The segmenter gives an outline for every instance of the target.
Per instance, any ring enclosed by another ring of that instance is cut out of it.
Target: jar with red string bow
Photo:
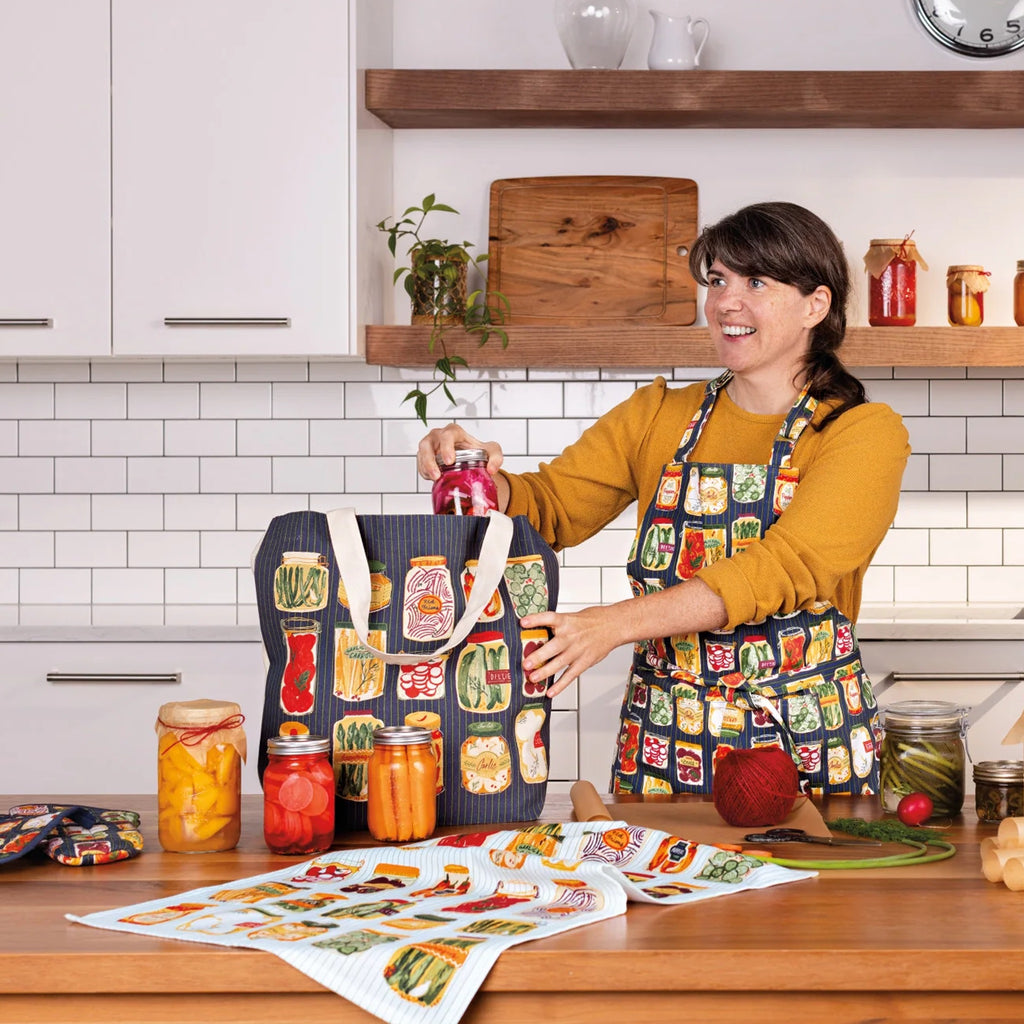
[[[916,322],[916,273],[918,263],[924,271],[928,268],[911,238],[912,233],[901,238],[872,239],[863,260],[868,273],[869,295],[868,323],[872,326],[913,326]]]

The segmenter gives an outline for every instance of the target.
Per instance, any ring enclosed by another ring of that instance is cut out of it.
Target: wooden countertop
[[[674,908],[631,904],[626,915],[504,951],[463,1020],[467,1022],[621,1020],[642,1010],[646,1019],[787,1021],[827,1011],[830,1024],[848,1020],[1024,1018],[1024,895],[987,882],[981,874],[978,843],[996,827],[979,824],[970,807],[945,833],[958,849],[956,856],[941,862],[890,869],[823,871],[814,879]],[[35,854],[0,868],[0,1018],[6,1023],[71,1020],[256,1022],[301,1019],[306,1024],[376,1020],[281,961],[258,951],[173,942],[89,928],[66,921],[64,913],[85,914],[278,869],[286,862],[263,845],[259,797],[244,797],[243,837],[234,852],[190,856],[164,853],[155,838],[154,797],[83,796],[78,802],[140,810],[148,851],[132,861],[89,868],[67,868]],[[843,816],[879,817],[876,798],[835,798],[819,805],[825,818]],[[571,820],[568,797],[553,796],[542,821]],[[353,835],[340,845],[368,845],[366,833]],[[0,810],[27,799],[16,795],[0,798]],[[790,856],[805,856],[824,848],[802,847]],[[620,798],[626,820],[632,798]]]

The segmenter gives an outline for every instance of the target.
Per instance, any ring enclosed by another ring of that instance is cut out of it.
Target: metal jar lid
[[[431,732],[427,729],[415,726],[404,725],[383,727],[376,730],[373,735],[373,746],[396,745],[408,745],[426,743],[431,743]]]
[[[330,749],[330,739],[323,737],[306,734],[295,735],[290,734],[271,737],[267,740],[267,753],[275,755],[305,755],[317,753],[327,753]]]
[[[973,777],[975,782],[1002,783],[1024,785],[1024,761],[996,760],[977,762],[973,768]]]
[[[893,703],[881,711],[883,728],[899,730],[903,729],[932,732],[963,731],[967,728],[967,716],[969,709],[948,701],[908,700]]]
[[[444,463],[439,456],[436,460],[439,466],[443,469],[451,469],[467,463],[481,461],[486,463],[488,456],[487,451],[482,448],[468,448],[455,451],[455,459],[454,463]]]

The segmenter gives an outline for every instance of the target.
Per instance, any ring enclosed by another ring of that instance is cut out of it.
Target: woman
[[[523,618],[523,627],[547,627],[552,637],[523,664],[532,681],[548,681],[553,696],[619,645],[633,643],[635,655],[623,707],[611,788],[616,792],[710,792],[715,760],[732,747],[780,744],[795,757],[807,792],[877,792],[876,705],[853,635],[865,570],[894,518],[909,445],[900,417],[885,405],[867,402],[862,384],[845,370],[837,354],[845,334],[850,278],[842,247],[826,223],[800,206],[775,202],[749,206],[704,230],[690,251],[691,272],[707,289],[704,314],[724,372],[715,380],[670,391],[660,377],[606,414],[561,455],[531,474],[503,473],[500,446],[479,441],[454,424],[430,432],[419,445],[419,473],[432,479],[460,447],[485,447],[497,483],[500,507],[511,515],[525,514],[554,547],[574,545],[593,535],[637,499],[639,524],[627,567],[634,599],[572,613],[548,612]]]

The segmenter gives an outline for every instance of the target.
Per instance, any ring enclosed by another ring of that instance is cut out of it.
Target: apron
[[[611,789],[620,793],[710,793],[716,760],[732,749],[776,745],[790,752],[799,769],[802,789],[809,793],[876,793],[879,773],[876,751],[879,735],[877,706],[850,620],[828,602],[818,602],[811,608],[743,624],[733,630],[687,634],[638,642],[622,707]],[[790,502],[798,484],[798,471],[789,464],[796,443],[819,403],[804,390],[797,398],[774,442],[770,464],[712,464],[687,461],[715,405],[718,393],[732,377],[729,371],[707,384],[704,401],[684,433],[673,461],[664,467],[655,498],[646,509],[631,549],[627,570],[633,595],[642,596],[690,578],[701,568],[760,539]]]

